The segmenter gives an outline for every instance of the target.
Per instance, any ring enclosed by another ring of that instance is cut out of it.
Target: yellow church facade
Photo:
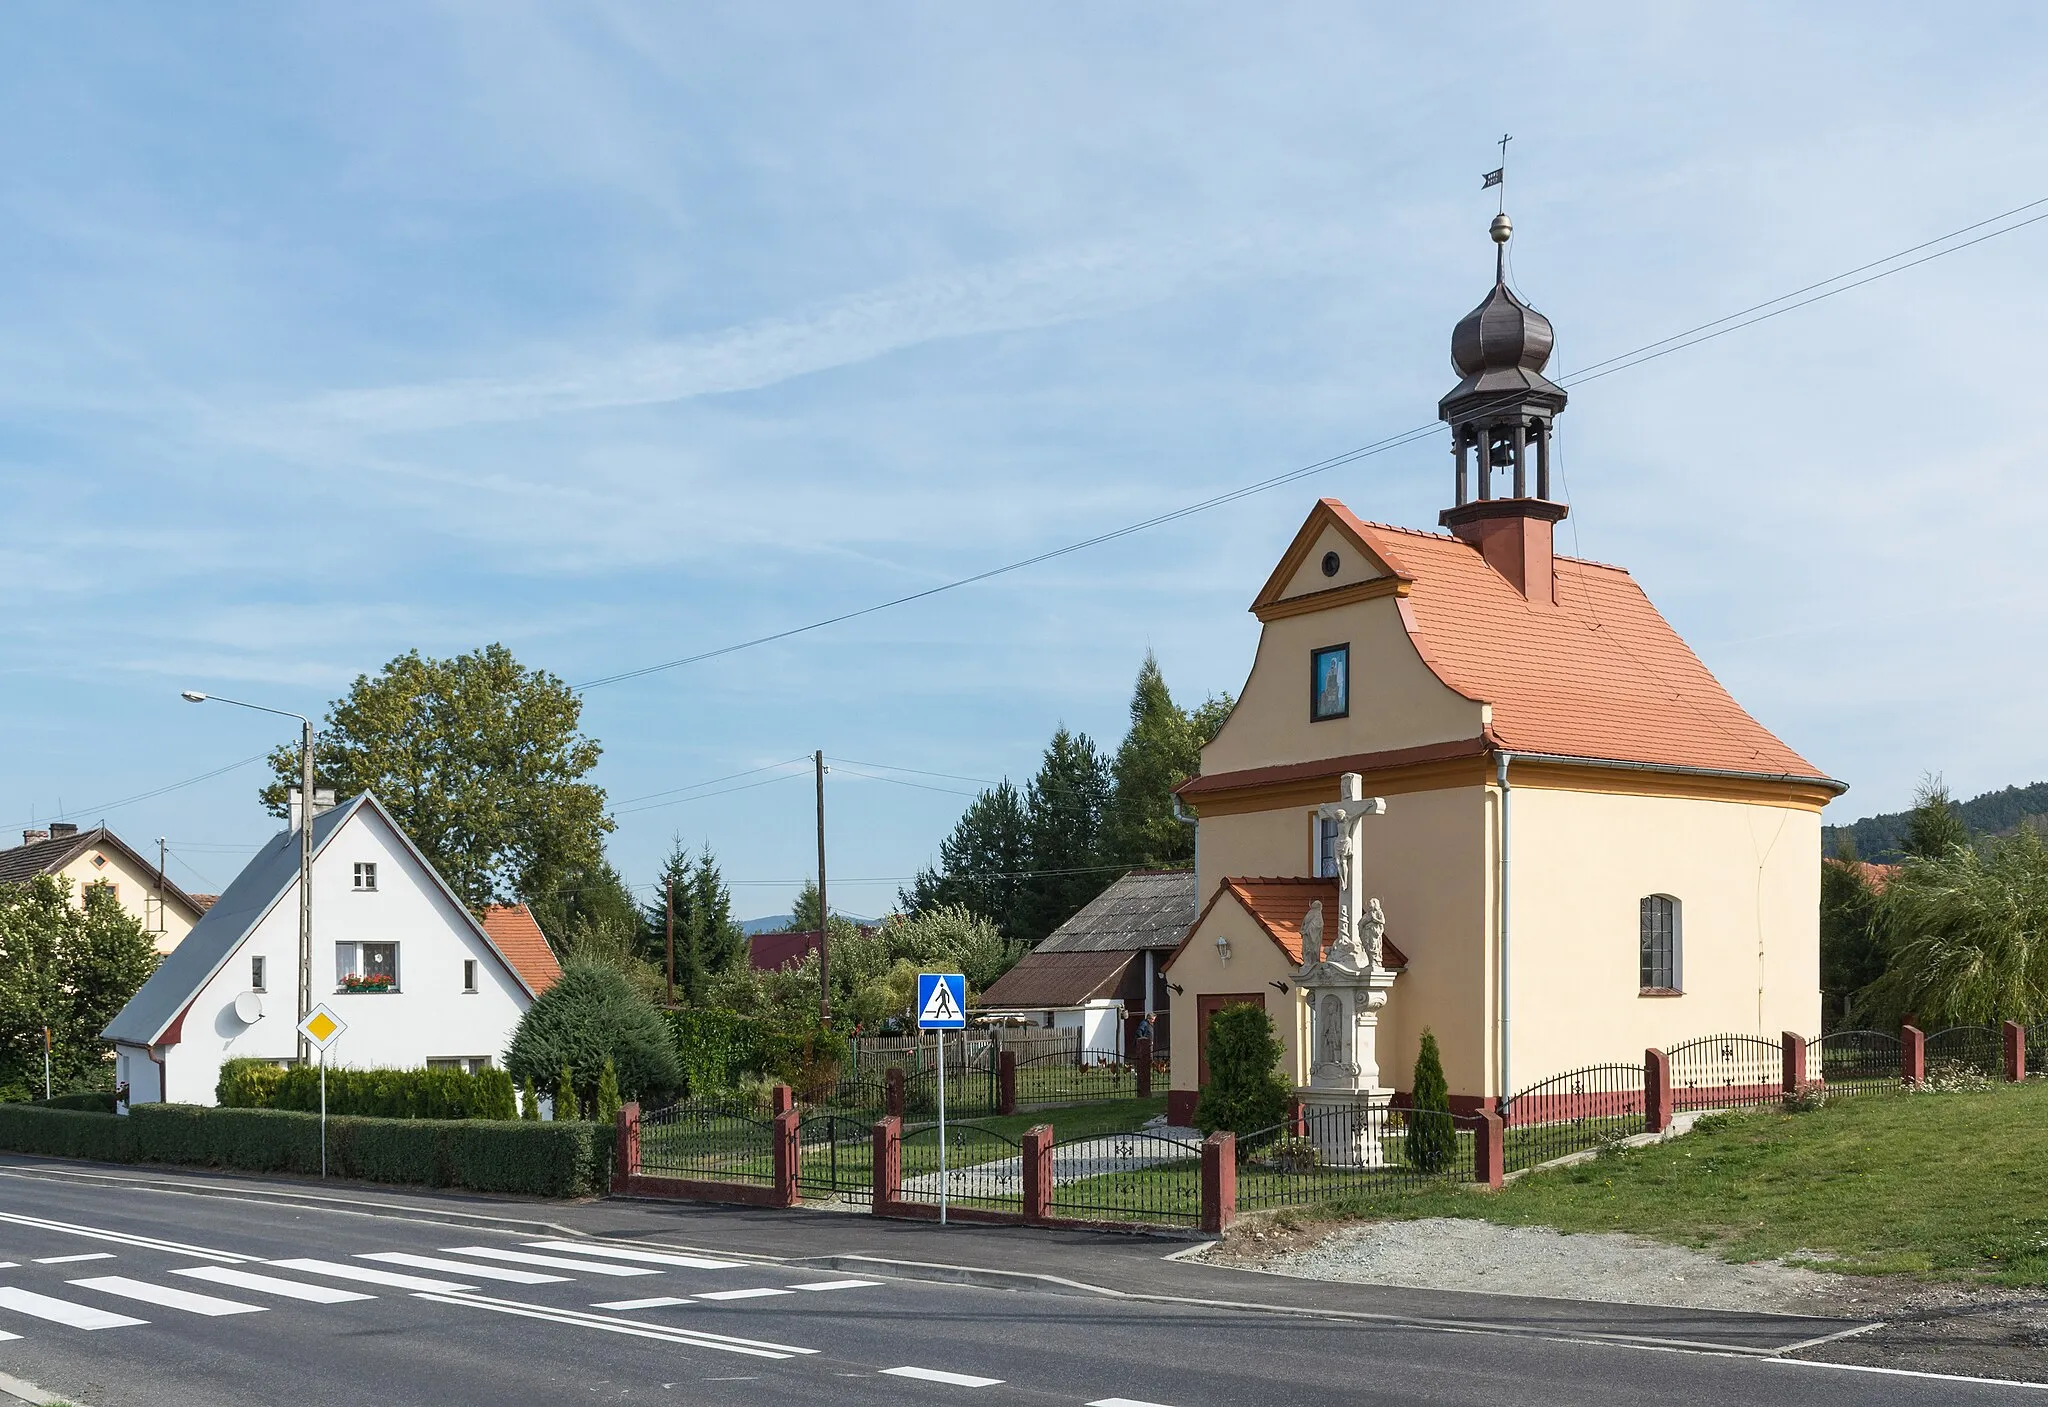
[[[1199,918],[1165,968],[1172,989],[1172,1115],[1185,1122],[1206,1079],[1201,1050],[1209,1016],[1235,1001],[1264,1005],[1286,1045],[1282,1075],[1307,1085],[1309,1018],[1296,985],[1306,915],[1337,911],[1336,825],[1317,816],[1349,773],[1386,809],[1359,822],[1358,881],[1383,906],[1391,984],[1378,1019],[1378,1063],[1386,1087],[1405,1092],[1424,1028],[1436,1033],[1456,1108],[1472,1110],[1577,1065],[1639,1059],[1644,1048],[1717,1032],[1818,1034],[1820,811],[1842,789],[1742,710],[1621,568],[1555,555],[1552,530],[1567,510],[1549,497],[1549,433],[1565,394],[1542,376],[1551,328],[1497,279],[1494,293],[1459,326],[1452,348],[1462,382],[1443,403],[1457,459],[1457,500],[1436,534],[1363,521],[1334,499],[1316,504],[1252,606],[1263,632],[1239,701],[1179,796],[1196,818]]]

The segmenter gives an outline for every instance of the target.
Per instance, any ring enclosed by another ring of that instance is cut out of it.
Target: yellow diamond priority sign
[[[317,1004],[297,1029],[302,1034],[318,1048],[324,1051],[346,1030],[346,1024],[323,1004]]]

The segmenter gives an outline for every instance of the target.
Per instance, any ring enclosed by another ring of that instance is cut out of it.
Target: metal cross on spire
[[[1507,144],[1512,140],[1511,135],[1505,133],[1498,143],[1501,149],[1500,166],[1483,176],[1482,189],[1497,187],[1502,188],[1498,213],[1504,213],[1504,179]]]

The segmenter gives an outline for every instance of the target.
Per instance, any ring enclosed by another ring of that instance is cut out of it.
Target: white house
[[[372,795],[366,793],[314,817],[312,1001],[336,1011],[348,1028],[326,1057],[333,1065],[366,1068],[448,1064],[474,1069],[497,1061],[531,1000],[560,974],[523,905],[474,917]],[[102,1033],[116,1047],[118,1079],[130,1087],[132,1102],[213,1103],[221,1064],[234,1057],[255,1057],[291,1064],[296,1056],[300,843],[295,825],[271,839]],[[388,979],[387,990],[365,990],[365,978]]]

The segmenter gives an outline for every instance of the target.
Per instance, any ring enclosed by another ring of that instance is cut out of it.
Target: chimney
[[[1540,499],[1479,499],[1442,512],[1441,521],[1460,539],[1478,548],[1484,560],[1531,604],[1548,607],[1557,604],[1553,542],[1554,525],[1568,514],[1565,505]]]
[[[50,832],[45,829],[37,829],[33,828],[23,830],[23,845],[33,844],[50,839]]]
[[[49,834],[51,838],[64,838],[75,836],[80,829],[76,823],[54,822],[49,826]]]
[[[335,805],[335,794],[332,789],[316,787],[313,794],[313,816],[317,817],[333,809]],[[289,822],[291,831],[295,832],[299,829],[302,797],[301,789],[294,788],[289,791]]]

